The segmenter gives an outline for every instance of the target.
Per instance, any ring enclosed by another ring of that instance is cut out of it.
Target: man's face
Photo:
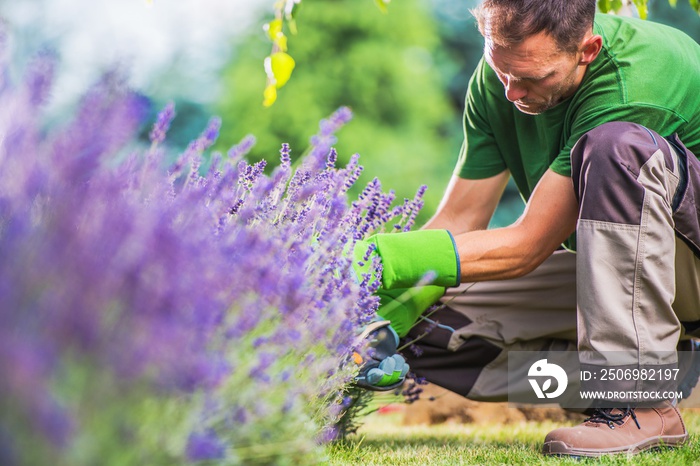
[[[585,73],[586,65],[581,63],[581,52],[566,52],[560,50],[551,36],[541,32],[527,38],[520,43],[511,47],[499,47],[486,39],[485,58],[504,86],[506,98],[514,104],[521,112],[534,115],[539,114],[555,106],[574,94],[581,82]]]

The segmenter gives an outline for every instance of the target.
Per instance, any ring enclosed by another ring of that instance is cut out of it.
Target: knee
[[[660,143],[664,140],[658,134],[640,125],[627,122],[610,122],[597,127],[580,138],[571,152],[572,178],[580,206],[580,218],[602,220],[628,224],[633,224],[639,219],[638,207],[643,203],[644,190],[638,181],[640,170],[645,164],[660,148]]]
[[[603,176],[610,173],[610,171],[622,168],[638,173],[638,169],[643,165],[651,154],[659,150],[662,137],[656,133],[639,124],[628,122],[609,122],[601,125],[584,134],[575,145],[571,152],[572,176],[579,176],[582,171],[594,171],[588,175]]]

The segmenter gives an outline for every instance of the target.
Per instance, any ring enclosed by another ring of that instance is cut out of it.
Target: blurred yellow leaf
[[[275,19],[269,23],[264,26],[269,38],[273,41],[276,41],[278,34],[282,34],[283,23],[281,19]]]
[[[282,19],[276,19],[268,23],[263,26],[263,28],[266,32],[268,36],[273,42],[281,51],[287,51],[287,38],[282,31],[283,23]]]
[[[295,61],[291,56],[283,52],[275,52],[270,57],[270,69],[273,76],[277,88],[284,86],[289,79],[295,66]]]
[[[264,99],[263,102],[263,106],[270,107],[276,100],[277,96],[277,92],[275,84],[270,84],[266,86],[263,95]]]
[[[638,12],[641,19],[647,19],[648,12],[647,5],[647,0],[633,0],[633,2],[636,7]],[[669,0],[669,3],[674,4],[676,0]]]
[[[377,5],[382,13],[386,13],[389,11],[388,10],[387,6],[390,0],[375,0],[376,5]]]
[[[286,52],[287,50],[287,38],[284,34],[280,33],[275,41],[275,43],[281,51]]]
[[[290,31],[292,35],[296,35],[297,33],[296,21],[293,19],[288,19],[287,23]]]
[[[291,56],[283,52],[276,52],[269,56],[264,61],[264,65],[267,76],[267,85],[264,91],[264,99],[263,104],[266,108],[270,106],[276,101],[277,95],[277,89],[285,85],[289,79],[295,66],[295,61]]]

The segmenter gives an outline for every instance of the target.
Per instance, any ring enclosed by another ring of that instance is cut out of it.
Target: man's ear
[[[602,48],[602,37],[599,35],[592,35],[586,37],[583,41],[581,49],[581,57],[579,63],[581,65],[587,65],[594,61],[598,55]]]

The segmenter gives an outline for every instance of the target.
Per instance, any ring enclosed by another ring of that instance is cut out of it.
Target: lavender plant
[[[336,436],[334,427],[343,410],[343,392],[356,369],[344,362],[358,346],[358,330],[374,316],[378,302],[366,280],[356,282],[348,254],[356,241],[375,231],[410,228],[422,196],[392,207],[394,193],[384,193],[378,179],[371,182],[356,201],[350,203],[347,192],[363,171],[355,155],[346,167],[336,168],[335,132],[352,117],[344,107],[322,122],[308,154],[292,166],[289,146],[282,145],[279,165],[267,176],[264,162],[249,165],[244,157],[254,141],[250,136],[225,154],[209,153],[222,123],[214,117],[202,134],[167,167],[165,137],[176,110],[170,104],[161,112],[150,134],[150,148],[137,145],[136,135],[147,113],[147,102],[128,90],[120,73],[110,73],[85,94],[73,118],[58,129],[43,130],[42,109],[49,96],[54,60],[50,55],[37,57],[22,83],[0,82],[0,271],[0,465],[155,464],[308,464],[322,457],[320,445]]]

